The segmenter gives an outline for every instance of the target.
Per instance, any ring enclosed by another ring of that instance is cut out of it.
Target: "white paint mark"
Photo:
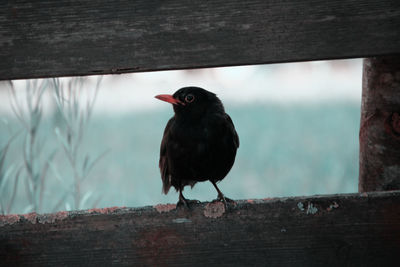
[[[318,209],[314,206],[313,205],[310,201],[309,204],[308,203],[306,214],[313,214],[317,213]]]
[[[338,208],[339,206],[339,204],[338,203],[334,201],[330,206],[326,209],[328,212],[333,210],[334,209]]]
[[[191,223],[191,220],[186,218],[178,218],[171,220],[175,223]]]

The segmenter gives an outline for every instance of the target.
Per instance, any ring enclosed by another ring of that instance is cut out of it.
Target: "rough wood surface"
[[[130,0],[92,1],[68,0],[40,0],[36,1],[17,0],[0,2],[0,80],[22,78],[119,73],[140,71],[251,64],[373,56],[400,53],[400,1],[396,0],[282,0],[253,0],[249,1],[235,0],[193,1],[172,0],[164,1]]]
[[[237,206],[226,211],[221,203],[204,203],[194,207],[193,211],[176,210],[174,205],[161,205],[136,209],[122,208],[112,208],[75,212],[61,212],[53,214],[38,215],[34,214],[0,216],[0,265],[5,266],[29,265],[52,266],[68,265],[75,266],[110,266],[110,264],[136,266],[398,266],[398,254],[400,250],[400,191],[355,194],[239,201]]]
[[[364,60],[363,79],[362,108],[360,132],[360,154],[359,191],[364,192],[369,191],[400,190],[400,56],[389,56],[387,57],[369,58]]]

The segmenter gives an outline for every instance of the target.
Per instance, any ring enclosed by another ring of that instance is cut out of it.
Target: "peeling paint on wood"
[[[35,266],[51,265],[56,266],[64,265],[99,266],[121,265],[134,266],[205,266],[210,265],[251,266],[388,266],[397,261],[397,253],[400,249],[400,191],[322,196],[280,198],[252,201],[242,200],[225,210],[222,202],[194,204],[191,210],[172,208],[172,204],[166,209],[160,205],[162,212],[151,206],[142,208],[108,208],[100,210],[74,211],[51,214],[33,214],[0,216],[0,264],[6,266],[30,265]],[[316,213],[307,214],[307,210],[311,211],[318,209]]]
[[[318,212],[318,208],[313,204],[314,203],[308,202],[307,207],[305,210],[304,205],[302,202],[298,202],[297,205],[298,209],[301,211],[305,211],[306,214],[315,214]]]
[[[172,220],[174,221],[172,222],[177,223],[191,223],[191,220],[186,218],[177,218]]]
[[[26,220],[33,224],[35,224],[37,221],[37,214],[36,212],[32,212],[27,214],[22,215]]]
[[[333,202],[333,204],[329,205],[329,208],[328,206],[327,211],[330,211],[334,209],[337,209],[339,206],[337,202]]]
[[[164,212],[168,212],[172,210],[176,209],[176,204],[157,204],[159,205],[155,205],[154,208],[160,213]]]
[[[312,203],[308,203],[307,210],[306,209],[306,214],[316,214],[318,212],[318,208],[313,205]]]
[[[225,212],[225,206],[223,202],[218,201],[216,202],[211,202],[207,204],[204,208],[204,216],[210,218],[217,218],[222,216]]]
[[[88,213],[94,213],[105,214],[109,214],[114,212],[120,209],[122,209],[125,207],[109,207],[107,208],[95,208],[87,210]]]
[[[81,215],[109,214],[114,214],[127,208],[124,207],[108,207],[110,208],[95,209],[91,209],[83,211],[71,212],[65,211],[61,211],[56,213],[48,214],[37,214],[36,212],[32,212],[27,214],[23,214],[19,215],[15,214],[5,215],[0,215],[0,226],[11,225],[17,223],[21,223],[28,222],[31,224],[37,224],[55,223],[63,220],[72,216]]]
[[[20,216],[15,214],[10,214],[12,215],[0,215],[0,226],[9,225],[11,225],[17,222],[19,222],[20,218]]]
[[[66,211],[61,211],[56,213],[50,214],[46,214],[39,216],[38,217],[38,222],[41,223],[55,223],[55,222],[63,220],[67,218],[68,216],[68,212]]]

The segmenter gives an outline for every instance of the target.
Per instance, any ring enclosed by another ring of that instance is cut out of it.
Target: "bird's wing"
[[[164,131],[163,137],[160,148],[160,154],[159,165],[161,176],[162,181],[163,183],[163,187],[162,191],[166,194],[167,194],[171,186],[171,182],[170,175],[168,168],[168,164],[167,149],[167,143],[169,139],[171,125],[173,124],[175,118],[171,118],[168,122]]]
[[[234,126],[233,122],[231,118],[228,114],[224,114],[226,115],[226,118],[229,123],[229,127],[231,128],[231,133],[232,131],[233,135],[234,142],[236,146],[236,148],[239,148],[240,143],[239,138]]]

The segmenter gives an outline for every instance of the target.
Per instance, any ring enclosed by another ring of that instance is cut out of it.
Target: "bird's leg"
[[[226,208],[227,206],[228,201],[230,203],[234,203],[232,204],[236,203],[235,201],[231,199],[224,196],[224,195],[219,189],[214,181],[211,181],[211,182],[214,186],[218,193],[218,196],[216,200],[218,201],[222,201],[224,204]]]
[[[177,207],[183,206],[189,209],[191,204],[196,204],[201,202],[197,200],[189,200],[184,197],[182,193],[183,189],[182,187],[180,190],[179,188],[179,200],[177,204]]]
[[[177,204],[177,207],[183,206],[187,208],[189,208],[189,206],[186,199],[183,195],[182,193],[182,189],[179,189],[179,200]]]

